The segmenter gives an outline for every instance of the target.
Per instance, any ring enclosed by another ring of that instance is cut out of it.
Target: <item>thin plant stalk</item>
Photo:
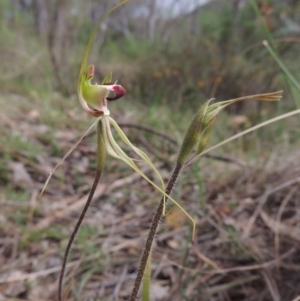
[[[98,133],[98,138],[97,145],[98,143],[97,154],[97,164],[95,176],[93,184],[91,189],[86,203],[82,211],[73,231],[68,242],[65,252],[62,265],[61,271],[59,276],[58,291],[58,301],[62,301],[63,291],[63,280],[66,267],[70,251],[76,236],[81,225],[85,215],[90,205],[94,195],[97,186],[99,181],[102,174],[105,163],[106,155],[106,150],[103,141],[101,126],[101,120],[100,120],[97,127]]]
[[[129,301],[135,301],[137,298],[143,277],[148,261],[151,251],[152,244],[155,237],[158,226],[164,210],[165,202],[167,202],[163,196],[155,213],[152,220],[148,236],[145,244],[140,263],[139,267],[135,281]],[[169,195],[171,194],[173,189],[180,174],[184,165],[177,163],[174,169],[166,188],[166,194]]]

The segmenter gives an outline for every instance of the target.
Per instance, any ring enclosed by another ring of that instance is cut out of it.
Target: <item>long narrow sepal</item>
[[[126,144],[140,157],[151,167],[158,177],[160,181],[163,188],[164,190],[164,182],[159,172],[154,165],[150,159],[147,155],[147,154],[142,151],[133,145],[122,130],[113,118],[109,117],[108,117],[110,124],[112,124],[125,144]]]
[[[193,227],[193,240],[195,236],[195,223],[194,219],[190,216],[182,206],[169,195],[165,191],[165,187],[162,179],[160,175],[159,176],[160,180],[162,183],[162,188],[157,185],[146,176],[135,163],[119,146],[116,142],[111,132],[110,125],[110,121],[109,117],[103,117],[102,122],[103,130],[105,143],[107,147],[107,153],[114,157],[119,159],[123,161],[139,174],[142,177],[164,196],[165,199],[168,199],[184,212],[187,217],[192,221]],[[125,141],[129,142],[129,146],[133,146],[125,135],[124,133],[122,134],[126,137]],[[154,171],[159,174],[156,168],[154,167]],[[133,150],[136,151],[136,149],[134,146]],[[154,166],[153,162],[150,166]],[[143,153],[142,151],[139,152]],[[165,208],[164,213],[165,215]]]
[[[39,197],[41,197],[43,194],[48,185],[51,178],[56,170],[66,159],[74,150],[80,143],[83,139],[90,131],[100,120],[103,117],[101,116],[96,119],[87,130],[83,133],[79,139],[64,156],[56,165],[50,173],[40,193]]]

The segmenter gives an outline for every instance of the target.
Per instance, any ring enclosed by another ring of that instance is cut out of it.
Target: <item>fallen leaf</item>
[[[167,297],[169,294],[169,287],[167,286],[163,286],[158,282],[152,282],[150,292],[151,297],[151,301],[155,301],[160,300]]]
[[[12,176],[12,182],[15,187],[22,187],[20,188],[29,187],[27,186],[32,187],[33,183],[33,181],[31,177],[25,168],[24,164],[19,162],[10,162],[9,164],[11,168],[13,173]]]

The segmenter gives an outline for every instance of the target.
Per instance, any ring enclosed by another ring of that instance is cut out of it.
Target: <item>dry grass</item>
[[[258,158],[250,164],[245,158],[234,159],[229,156],[210,159],[204,158],[186,171],[179,181],[174,197],[197,219],[197,235],[194,243],[190,242],[191,233],[189,225],[180,212],[173,210],[162,222],[153,253],[153,300],[255,300],[290,301],[300,295],[299,279],[300,262],[299,251],[300,247],[299,157],[298,153],[287,157],[277,154],[271,155],[268,162]],[[56,100],[55,110],[35,99],[21,99],[17,96],[1,96],[0,105],[9,104],[1,114],[0,124],[2,137],[0,147],[0,188],[0,300],[55,300],[59,273],[63,252],[92,182],[95,163],[95,147],[93,135],[86,139],[68,159],[57,173],[42,199],[37,198],[47,174],[59,159],[71,146],[86,125],[76,125],[87,118],[67,104],[68,116],[60,111],[60,99]],[[125,166],[112,159],[107,164],[106,173],[98,187],[95,196],[73,248],[67,270],[66,285],[72,280],[72,287],[68,300],[126,300],[132,286],[140,255],[151,217],[159,198],[151,187]],[[159,133],[146,134],[132,125],[132,116],[119,117],[125,127],[130,122],[130,138],[150,152],[166,179],[175,150],[174,139],[163,138]],[[157,145],[151,148],[153,140]]]

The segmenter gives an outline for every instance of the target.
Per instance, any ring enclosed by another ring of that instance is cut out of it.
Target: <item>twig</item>
[[[275,238],[274,242],[275,246],[275,253],[276,257],[279,257],[280,251],[280,231],[279,229],[281,217],[283,213],[285,208],[287,205],[289,201],[298,189],[298,187],[296,186],[292,189],[291,189],[284,199],[279,209],[276,217],[275,232]],[[279,265],[277,266],[278,272],[279,276],[280,274],[280,272]]]
[[[270,272],[264,270],[261,272],[266,283],[271,296],[273,300],[274,301],[280,301],[281,299],[278,288],[274,279],[270,274]]]
[[[261,197],[258,205],[255,211],[249,220],[246,226],[243,234],[242,237],[243,238],[247,237],[251,231],[256,219],[261,212],[263,207],[267,200],[270,195],[274,193],[292,185],[296,183],[300,183],[300,177],[297,177],[297,178],[289,180],[265,192]]]
[[[212,274],[210,275],[219,274],[225,274],[233,272],[241,272],[255,270],[264,269],[271,266],[275,265],[279,263],[281,267],[282,266],[286,266],[286,264],[280,264],[280,261],[294,253],[297,249],[296,248],[292,248],[285,253],[274,259],[263,263],[251,265],[238,266],[230,268],[220,269],[220,268],[212,270],[204,271],[199,271],[199,269],[193,269],[184,267],[181,265],[169,259],[168,260],[170,263],[178,268],[182,269],[186,271],[194,272],[204,274]]]
[[[0,278],[0,284],[10,283],[20,281],[30,281],[35,280],[38,278],[47,276],[58,272],[61,270],[61,266],[55,266],[55,267],[43,270],[25,274],[16,274],[15,276],[13,272],[12,275],[11,275]],[[88,256],[83,259],[76,260],[68,263],[66,265],[66,269],[69,269],[77,266],[82,262],[94,261],[100,257],[103,251],[102,249],[101,252]],[[108,249],[103,250],[108,253],[113,253],[118,251],[122,249],[128,248],[128,246],[133,246],[137,247],[138,245],[138,241],[136,240],[132,240],[124,244],[120,244],[117,246],[112,247]]]
[[[236,164],[241,167],[245,167],[247,165],[244,161],[230,157],[231,156],[219,155],[205,154],[204,157],[216,160],[222,161],[226,163],[232,163]]]
[[[125,127],[134,128],[141,130],[146,131],[148,132],[156,135],[159,136],[164,139],[167,140],[173,144],[177,144],[178,143],[176,139],[175,139],[163,132],[144,125],[137,124],[131,123],[125,123],[119,122],[119,126]]]
[[[219,269],[218,265],[213,261],[203,254],[192,244],[191,247],[193,251],[200,260],[201,260],[210,266],[214,269],[217,270]]]
[[[225,284],[216,285],[212,287],[209,287],[203,290],[203,294],[211,295],[214,294],[219,293],[223,291],[229,290],[231,288],[235,288],[233,287],[239,286],[246,283],[251,282],[260,278],[259,277],[258,275],[254,275],[252,276],[244,277],[233,281]]]
[[[300,242],[300,230],[296,227],[290,227],[282,223],[277,222],[277,221],[272,218],[266,213],[262,210],[260,213],[260,215],[263,220],[268,227],[275,233],[277,233],[276,232],[285,236],[288,236],[293,239],[299,242]]]
[[[34,228],[36,230],[40,230],[46,228],[51,224],[58,220],[63,218],[69,214],[70,212],[75,211],[82,207],[86,202],[87,200],[87,196],[85,196],[81,198],[76,202],[62,210],[60,210],[56,212],[51,216],[39,222]],[[133,173],[133,174],[127,177],[114,181],[112,184],[108,185],[104,184],[100,184],[95,191],[93,199],[97,199],[105,193],[107,193],[115,189],[124,185],[130,184],[139,179],[141,179],[140,178],[139,174],[135,173]],[[150,169],[148,168],[142,169],[143,172],[148,172],[146,171]]]
[[[15,282],[20,281],[30,281],[38,279],[36,278],[47,276],[58,272],[61,270],[61,266],[55,266],[55,267],[43,270],[30,273],[26,274],[13,275],[6,277],[0,278],[0,284]],[[101,254],[97,253],[85,258],[84,260],[78,260],[70,262],[66,264],[66,269],[68,269],[75,266],[79,263],[83,261],[89,261],[97,259]]]
[[[118,301],[119,300],[118,295],[121,287],[126,277],[127,272],[128,268],[128,265],[126,264],[123,269],[122,273],[116,286],[115,287],[113,295],[113,299],[116,301]]]

